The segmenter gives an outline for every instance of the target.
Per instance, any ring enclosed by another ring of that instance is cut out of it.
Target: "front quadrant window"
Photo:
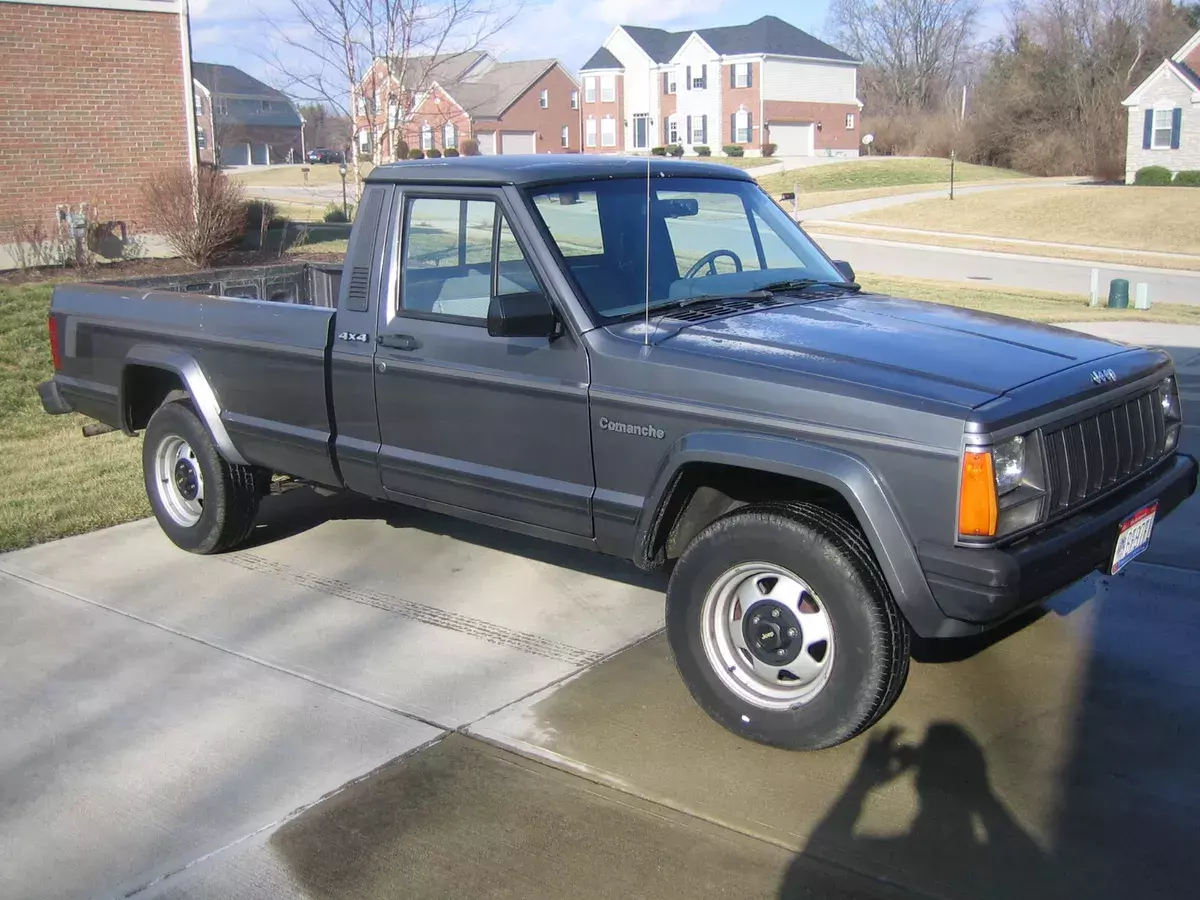
[[[601,121],[601,145],[604,147],[615,147],[617,143],[616,136],[616,122],[612,117],[607,117]]]
[[[399,311],[421,315],[441,315],[483,324],[491,298],[495,295],[539,290],[538,283],[506,220],[494,201],[416,198],[409,201],[406,213],[404,258]]]
[[[527,190],[535,211],[545,225],[552,247],[580,293],[601,321],[614,321],[644,313],[648,281],[651,313],[655,306],[700,296],[734,297],[776,282],[813,279],[820,282],[845,283],[843,277],[789,216],[753,182],[727,179],[673,177],[651,185],[649,243],[647,248],[647,186],[645,178],[627,177],[598,182],[572,182]]]
[[[1174,109],[1155,109],[1153,116],[1152,149],[1169,149],[1172,143],[1173,121]]]

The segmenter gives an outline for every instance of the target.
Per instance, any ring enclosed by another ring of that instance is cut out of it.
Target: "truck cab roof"
[[[409,160],[385,164],[373,168],[365,180],[369,183],[422,183],[496,185],[526,185],[590,179],[644,177],[647,170],[647,158],[617,156],[546,154],[538,155],[475,156],[444,159]],[[698,177],[745,181],[754,180],[745,171],[727,165],[651,157],[649,165],[651,175],[659,177]]]

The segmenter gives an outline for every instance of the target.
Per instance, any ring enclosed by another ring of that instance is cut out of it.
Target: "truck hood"
[[[1072,367],[1107,357],[1126,349],[1120,345],[1069,330],[944,305],[875,295],[849,295],[841,297],[759,310],[689,325],[662,319],[654,343],[676,350],[744,361],[832,378],[974,408],[1018,387]]]

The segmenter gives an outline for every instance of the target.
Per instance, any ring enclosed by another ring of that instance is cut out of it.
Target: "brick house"
[[[0,186],[0,269],[16,265],[14,230],[36,225],[57,232],[59,206],[91,205],[91,217],[120,224],[136,233],[143,214],[141,188],[146,181],[179,165],[195,165],[190,79],[185,61],[191,56],[183,3],[171,0],[0,0]]]
[[[384,159],[396,158],[390,141],[394,132],[409,148],[436,149],[459,148],[468,137],[478,141],[481,154],[580,152],[578,84],[556,59],[498,62],[486,52],[472,52],[437,58],[410,59],[408,85],[392,88],[401,96],[388,111],[383,109],[388,93],[380,88],[389,74],[381,61],[363,80],[356,110],[357,149],[360,154],[370,153],[373,140],[379,139]],[[408,98],[400,91],[409,92],[415,101],[414,113],[405,124],[397,127],[399,100]]]
[[[303,120],[292,101],[284,94],[232,66],[194,62],[192,68],[194,87],[194,103],[197,120],[197,143],[201,160],[225,166],[242,165],[262,165],[304,161]]]
[[[775,143],[777,155],[812,156],[817,155],[858,156],[862,102],[857,97],[858,60],[771,15],[745,25],[674,32],[634,26],[618,25],[582,69],[584,153],[644,152],[656,146],[681,144],[689,154],[698,146],[708,146],[718,155],[725,144],[740,144],[748,156],[760,154],[763,143]]]
[[[1176,173],[1185,170],[1200,170],[1200,31],[1197,31],[1170,59],[1166,59],[1122,102],[1128,112],[1127,130],[1126,183],[1132,183],[1138,169],[1148,166],[1163,166]]]

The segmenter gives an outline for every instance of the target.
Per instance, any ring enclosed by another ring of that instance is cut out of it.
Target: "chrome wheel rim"
[[[204,484],[202,472],[193,450],[184,438],[172,435],[163,440],[156,451],[154,463],[154,485],[162,507],[175,523],[184,527],[194,526],[199,520],[204,511]]]
[[[706,658],[725,686],[746,702],[763,709],[776,710],[789,709],[810,702],[827,684],[835,656],[834,630],[824,603],[804,580],[780,566],[764,562],[747,562],[730,568],[712,584],[702,606],[702,638]]]

